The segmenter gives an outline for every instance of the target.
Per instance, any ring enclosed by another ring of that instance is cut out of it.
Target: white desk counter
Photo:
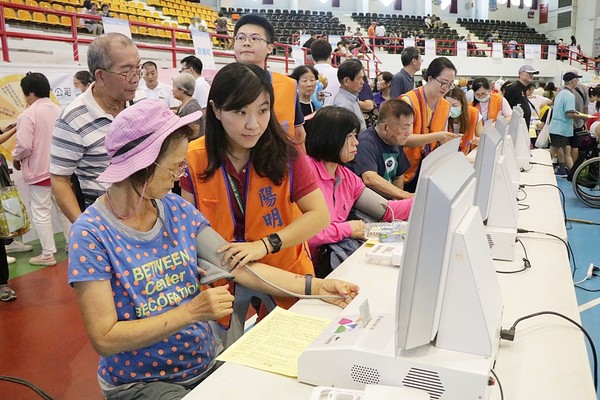
[[[501,341],[495,368],[507,400],[563,400],[567,399],[592,400],[596,398],[583,334],[572,324],[556,316],[540,316],[522,322],[517,326],[515,342]],[[547,310],[558,312],[580,322],[566,250],[561,241],[546,236],[519,235],[527,250],[532,268],[524,272],[510,275],[498,274],[504,301],[503,328],[509,328],[516,319],[530,313]],[[308,400],[313,386],[301,384],[297,380],[231,363],[226,363],[188,395],[184,400],[228,399],[255,399]],[[391,266],[368,264],[364,246],[354,254],[330,276],[355,282],[361,286],[361,296],[370,297],[368,293],[379,293],[372,298],[395,300],[398,269]],[[559,197],[557,189],[549,187],[526,188],[527,198],[520,203],[530,205],[530,209],[520,212],[518,227],[547,232],[566,237]],[[317,300],[301,300],[291,309],[296,312],[333,319],[341,312],[339,308]],[[556,183],[552,168],[534,165],[532,170],[522,175],[522,183]],[[517,270],[522,268],[522,247],[516,245],[517,258],[514,262],[495,261],[497,270]],[[534,159],[538,162],[550,164],[547,152],[534,150]],[[369,299],[371,310],[389,309],[389,304],[380,304]],[[499,391],[494,387],[490,399],[500,399]],[[359,302],[355,301],[349,307],[358,307]]]

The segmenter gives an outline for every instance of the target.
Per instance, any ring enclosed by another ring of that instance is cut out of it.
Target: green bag
[[[0,153],[0,238],[9,238],[22,235],[30,230],[31,225],[25,205],[23,203],[17,188],[12,181],[10,177],[10,172],[6,158]]]

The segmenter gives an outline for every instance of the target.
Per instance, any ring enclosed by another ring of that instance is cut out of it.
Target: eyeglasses
[[[171,170],[155,162],[154,165],[168,172],[169,172],[173,179],[177,180],[181,178],[182,177],[187,177],[188,175],[186,170],[188,165],[186,161],[184,159],[179,165],[175,171],[171,171]]]
[[[127,81],[131,81],[134,77],[142,77],[145,75],[145,71],[140,64],[136,67],[126,72],[116,72],[106,69],[101,69],[104,71],[117,75],[124,77]]]
[[[440,85],[441,89],[446,90],[450,90],[454,88],[455,86],[455,84],[451,82],[443,82],[438,79],[439,78],[434,78]]]
[[[182,73],[186,71],[187,70],[191,69],[191,67],[187,66],[186,67],[182,67],[179,72]]]
[[[240,43],[244,43],[248,40],[253,44],[257,44],[261,42],[262,41],[266,41],[264,42],[268,43],[270,42],[257,34],[249,35],[250,36],[243,34],[239,34],[234,38],[236,42]]]

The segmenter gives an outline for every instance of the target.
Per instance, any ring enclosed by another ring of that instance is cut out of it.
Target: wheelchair
[[[585,132],[582,136],[581,145],[579,151],[579,156],[573,168],[574,172],[571,180],[574,193],[582,202],[591,207],[600,208],[600,144],[597,137],[594,133]]]

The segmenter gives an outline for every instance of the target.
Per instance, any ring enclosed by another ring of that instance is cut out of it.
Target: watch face
[[[282,243],[281,239],[280,238],[277,234],[270,234],[268,237],[268,239],[270,243],[273,247],[274,248],[273,251],[274,253],[280,250]]]

